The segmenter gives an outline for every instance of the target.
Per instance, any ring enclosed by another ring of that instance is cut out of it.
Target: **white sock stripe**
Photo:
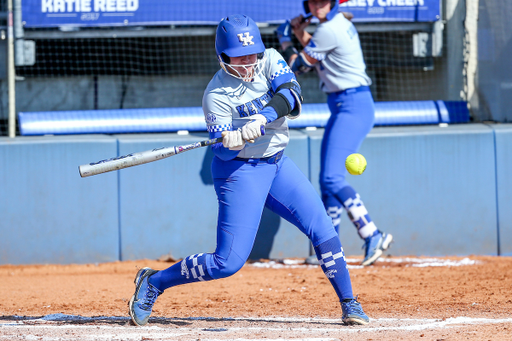
[[[205,281],[205,279],[203,278],[206,274],[204,265],[198,263],[198,258],[203,255],[205,254],[203,253],[199,253],[201,254],[192,255],[184,259],[181,263],[181,274],[185,276],[186,276],[187,280],[189,277],[189,273],[192,274],[192,277],[200,281]],[[192,260],[192,266],[188,267],[186,259],[191,260]]]
[[[319,260],[320,266],[325,265],[326,268],[330,267],[336,264],[335,260],[341,258],[345,260],[345,256],[343,251],[343,247],[339,252],[338,252],[334,254],[332,252],[328,252],[321,255],[321,259]],[[326,260],[329,259],[328,261]]]
[[[364,239],[372,235],[377,230],[376,225],[372,222],[370,222],[358,230],[358,235],[359,233],[360,237]]]
[[[351,208],[352,205],[357,206],[364,205],[360,198],[360,196],[357,192],[356,194],[356,198],[350,198],[348,199],[343,203],[346,208]]]
[[[332,207],[328,207],[327,209],[327,213],[330,217],[334,219],[339,217],[342,213],[343,211],[343,207],[338,207],[334,206]]]
[[[333,255],[333,259],[343,258],[342,257],[344,256],[342,251],[340,251],[340,252]]]
[[[201,254],[197,254],[189,256],[188,260],[189,258],[189,260],[196,259],[203,255],[205,253],[199,253]]]
[[[321,254],[322,259],[325,259],[332,256],[332,252],[327,252],[329,253]]]
[[[202,266],[203,265],[199,265],[198,267],[194,267],[190,269],[190,273],[191,273],[193,278],[198,280],[200,281],[204,281],[206,280],[202,277],[206,276]],[[197,273],[198,271],[199,273],[199,274]],[[195,269],[197,268],[197,270]]]
[[[369,214],[368,213],[367,208],[366,210],[365,206],[353,206],[355,207],[350,207],[349,210],[352,217],[352,221],[357,221],[360,219],[365,219],[365,215]]]
[[[326,267],[327,268],[336,264],[334,260],[332,260],[326,263],[324,263]]]

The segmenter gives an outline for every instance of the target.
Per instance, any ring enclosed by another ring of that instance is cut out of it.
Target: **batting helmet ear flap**
[[[310,8],[309,10],[308,0],[304,0],[303,3],[303,7],[306,15],[310,14]]]
[[[331,10],[326,16],[326,18],[327,20],[331,20],[337,13],[338,15],[339,7],[339,0],[331,0]]]
[[[228,65],[230,62],[230,57],[225,54],[226,53],[221,53],[221,55],[220,55],[223,62],[227,63]]]

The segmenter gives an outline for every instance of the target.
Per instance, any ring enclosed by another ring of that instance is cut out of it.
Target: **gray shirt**
[[[361,86],[370,86],[371,80],[366,73],[366,68],[357,31],[352,22],[345,18],[342,13],[338,13],[335,17],[326,22],[319,24],[309,43],[303,50],[306,54],[319,61],[315,66],[320,79],[320,89],[326,93],[330,93]]]
[[[203,109],[209,133],[227,130],[235,130],[241,127],[251,120],[250,116],[260,112],[273,96],[272,85],[272,80],[281,75],[292,72],[279,53],[271,48],[265,51],[263,70],[260,74],[257,74],[252,82],[244,82],[228,74],[222,69],[217,72],[206,88],[203,99]],[[258,158],[270,156],[284,149],[289,141],[288,125],[285,116],[265,125],[265,134],[252,143],[247,143],[237,156],[243,158]]]

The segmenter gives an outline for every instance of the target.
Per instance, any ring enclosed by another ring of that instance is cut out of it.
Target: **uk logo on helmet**
[[[251,40],[255,37],[249,35],[249,32],[244,32],[246,33],[241,34],[243,33],[237,34],[239,41],[243,43],[242,46],[254,45],[254,42]]]

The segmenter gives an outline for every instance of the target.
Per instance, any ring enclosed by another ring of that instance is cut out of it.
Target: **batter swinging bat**
[[[185,145],[178,146],[164,147],[117,157],[79,166],[79,172],[81,177],[87,177],[108,172],[122,169],[163,159],[180,153],[201,147],[209,146],[218,143],[222,142],[223,138],[219,136],[219,138],[206,140]],[[264,126],[261,126],[262,135],[265,135]]]

